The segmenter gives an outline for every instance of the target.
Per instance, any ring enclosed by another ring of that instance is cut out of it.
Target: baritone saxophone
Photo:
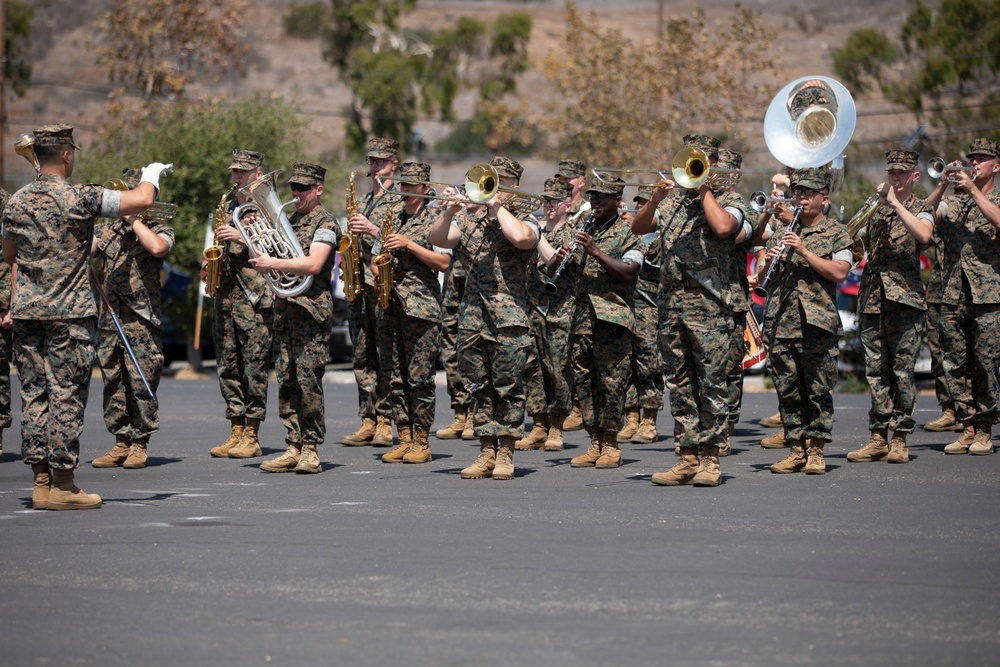
[[[357,235],[351,232],[348,224],[339,246],[341,277],[345,299],[349,302],[354,302],[363,292],[364,285],[361,274],[361,265],[360,240]],[[358,213],[358,206],[355,182],[356,172],[351,171],[346,193],[346,213],[348,220]]]

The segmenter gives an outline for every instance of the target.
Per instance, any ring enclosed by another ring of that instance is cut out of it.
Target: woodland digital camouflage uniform
[[[457,350],[458,332],[458,316],[460,304],[464,294],[466,281],[465,270],[461,263],[453,257],[451,264],[444,274],[444,287],[442,297],[441,338],[441,359],[446,375],[447,392],[450,398],[450,407],[455,411],[466,411],[471,400],[459,367]]]
[[[757,230],[758,216],[752,213],[742,196],[734,192],[716,193],[720,204],[731,211],[739,211],[740,227],[733,236],[729,237],[731,257],[729,265],[730,274],[729,278],[732,289],[733,319],[729,364],[727,373],[728,413],[728,423],[734,425],[740,421],[743,392],[743,374],[742,363],[746,348],[744,336],[747,316],[751,306],[746,268],[747,256],[753,246],[753,240]],[[745,240],[736,244],[735,239],[741,230],[749,230]]]
[[[0,430],[9,428],[12,424],[11,403],[11,390],[10,371],[13,350],[12,329],[6,329],[0,328]],[[0,315],[9,310],[11,303],[11,266],[4,261],[0,261]],[[9,193],[0,188],[0,214],[4,209],[10,197]]]
[[[920,246],[891,206],[879,206],[868,223],[867,245],[868,256],[858,293],[859,328],[865,355],[866,376],[871,390],[872,405],[869,414],[869,430],[888,429],[900,433],[912,433],[915,423],[913,418],[916,396],[913,374],[916,357],[922,340],[925,302],[920,270]],[[903,204],[908,211],[933,223],[932,208],[913,194]]]
[[[433,423],[435,411],[435,362],[440,351],[441,293],[437,271],[424,264],[417,256],[409,252],[396,250],[393,261],[394,285],[388,310],[379,311],[379,354],[383,377],[388,378],[387,406],[398,429],[408,425],[428,427]],[[395,219],[393,231],[427,249],[443,252],[430,244],[429,235],[438,213],[424,205],[417,214],[410,216],[401,208]]]
[[[342,232],[335,218],[318,204],[311,212],[302,217],[297,211],[289,217],[289,221],[306,256],[313,242],[322,242],[331,246],[331,250],[319,273],[314,276],[310,286],[303,294],[289,298],[276,298],[274,313],[275,372],[278,383],[279,418],[286,429],[286,443],[290,445],[318,445],[324,442],[326,433],[324,396],[322,382],[329,356],[329,338],[332,325],[333,305],[330,283]]]
[[[157,390],[163,367],[162,342],[162,314],[160,288],[163,259],[155,257],[144,248],[129,224],[122,219],[101,223],[95,227],[95,245],[103,262],[103,288],[153,392]],[[145,443],[158,429],[158,404],[155,398],[150,397],[120,338],[110,314],[104,311],[98,324],[98,342],[97,353],[104,381],[103,405],[106,425],[110,433],[133,442]],[[172,249],[174,241],[174,230],[165,224],[152,222],[147,224],[152,232],[167,241]]]
[[[954,404],[948,391],[943,368],[943,351],[941,344],[939,322],[943,306],[942,301],[940,274],[941,270],[941,256],[943,252],[939,244],[941,240],[939,231],[936,226],[929,246],[924,252],[931,262],[930,278],[926,287],[925,304],[925,326],[926,338],[931,359],[931,372],[935,381],[935,394],[937,402],[943,409],[946,404]]]
[[[89,284],[90,248],[95,219],[103,214],[117,215],[117,210],[103,210],[105,189],[96,185],[73,186],[60,176],[42,173],[35,181],[23,187],[11,197],[3,213],[3,236],[16,244],[18,271],[17,286],[11,306],[14,323],[14,357],[21,383],[22,411],[21,422],[22,458],[28,465],[47,461],[51,469],[72,471],[79,463],[79,442],[89,390],[94,353],[97,307]]]
[[[631,374],[626,394],[626,410],[661,410],[663,406],[664,381],[662,360],[658,342],[658,308],[657,297],[663,254],[662,239],[658,233],[653,232],[643,237],[645,248],[644,260],[637,279],[633,301],[636,324],[632,346]]]
[[[272,341],[273,301],[271,289],[265,278],[249,263],[249,249],[243,243],[229,242],[223,254],[219,287],[214,304],[213,336],[217,359],[217,370],[222,396],[226,403],[226,419],[241,418],[264,420],[266,415],[268,372]],[[236,204],[235,200],[229,203],[227,213],[231,216]]]

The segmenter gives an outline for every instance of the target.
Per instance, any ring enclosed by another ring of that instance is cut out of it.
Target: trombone
[[[935,157],[928,162],[927,173],[930,178],[943,180],[952,183],[957,182],[957,172],[968,170],[974,179],[976,175],[974,167],[970,166],[958,165],[952,166],[947,164],[943,157]]]
[[[711,165],[705,152],[696,148],[688,147],[680,150],[674,155],[670,169],[673,180],[682,188],[695,189],[708,180],[711,189],[721,189],[735,186],[739,181],[742,174],[741,170],[724,168]],[[605,177],[611,175],[623,176],[630,175],[657,175],[663,180],[667,179],[666,170],[621,168],[593,167],[593,180],[605,184]],[[625,186],[646,187],[657,187],[660,181],[654,182],[626,182]]]
[[[432,200],[447,200],[452,199],[457,195],[447,196],[439,195],[433,190],[436,188],[443,190],[447,188],[452,188],[459,190],[460,186],[450,184],[412,179],[393,177],[392,180],[394,184],[402,184],[420,186],[426,185],[432,187],[431,191],[426,193],[406,192],[397,192],[402,198],[417,197]],[[382,180],[376,177],[382,190],[388,190]]]
[[[503,201],[502,205],[516,217],[524,217],[540,209],[545,204],[542,196],[499,184],[499,177],[494,167],[486,162],[474,166],[467,172],[465,185],[466,197],[476,204],[484,204],[491,200],[497,193],[502,192],[508,195]]]
[[[645,169],[619,168],[600,167],[592,168],[593,180],[603,184],[607,182],[604,177],[615,175],[623,177],[637,174],[645,176],[651,175],[657,175],[661,179],[665,179],[669,178],[663,173],[667,170]],[[654,182],[627,182],[623,185],[638,187],[655,187],[659,185],[659,181]]]

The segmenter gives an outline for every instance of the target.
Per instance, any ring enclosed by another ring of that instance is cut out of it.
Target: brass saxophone
[[[345,299],[349,302],[354,302],[363,292],[364,285],[361,273],[361,259],[359,238],[348,228],[339,245],[341,277]],[[358,206],[355,182],[356,172],[351,171],[346,194],[346,213],[348,220],[358,213]]]
[[[384,310],[389,308],[394,281],[394,256],[391,250],[383,247],[382,251],[373,258],[373,263],[378,272],[374,280],[378,306]],[[381,231],[381,237],[384,242],[394,231],[393,221],[396,207],[394,206],[389,208],[383,220]]]
[[[205,291],[210,297],[215,298],[220,286],[223,254],[224,249],[220,242],[217,234],[221,226],[225,225],[228,218],[227,211],[229,201],[238,185],[234,185],[222,196],[213,216],[213,229],[214,235],[213,244],[205,249],[203,257],[206,263],[206,276]]]

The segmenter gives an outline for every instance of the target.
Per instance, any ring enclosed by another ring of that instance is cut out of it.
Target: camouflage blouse
[[[858,312],[872,314],[881,312],[881,299],[888,300],[923,310],[925,306],[924,290],[920,270],[920,256],[921,248],[914,237],[908,232],[902,220],[891,206],[883,205],[878,207],[868,223],[867,240],[867,259],[860,283],[858,301]],[[927,203],[912,194],[904,204],[905,208],[919,218],[933,222],[933,211]]]
[[[288,303],[296,304],[308,312],[319,325],[328,328],[332,326],[332,312],[333,302],[331,282],[336,258],[336,253],[342,234],[341,228],[334,216],[321,206],[317,206],[303,217],[297,212],[290,216],[289,221],[293,229],[305,255],[309,255],[311,245],[315,242],[325,243],[331,246],[330,252],[318,274],[314,276],[309,288],[302,294],[289,298],[275,298],[275,327],[279,325],[285,317]]]
[[[597,320],[623,327],[634,332],[635,324],[633,305],[635,282],[623,282],[612,277],[596,259],[586,254],[581,278],[577,284],[577,305],[572,330],[574,334],[591,334]],[[634,261],[641,269],[644,245],[640,237],[633,234],[629,225],[619,217],[599,228],[591,231],[596,247],[618,261]]]
[[[442,316],[442,293],[437,271],[428,266],[415,255],[409,252],[398,250],[394,252],[393,268],[394,280],[393,291],[407,316],[423,320],[438,321]],[[409,216],[401,208],[395,219],[395,232],[409,239],[424,248],[438,252],[448,252],[434,247],[429,240],[430,232],[436,219],[436,212],[424,205],[415,215]]]
[[[122,218],[112,221],[103,222],[95,226],[95,243],[99,256],[104,260],[103,279],[103,288],[112,308],[118,313],[127,308],[156,327],[162,326],[162,313],[160,296],[162,259],[155,257],[146,250],[129,224]],[[158,223],[149,225],[151,231],[166,240],[172,249],[174,242],[174,230],[165,224]],[[114,328],[113,322],[105,314],[99,324],[100,328]]]
[[[943,220],[935,228],[940,270],[934,275],[935,287],[943,304],[956,305],[964,300],[963,277],[967,278],[973,302],[977,304],[989,304],[1000,303],[1000,233],[985,217],[970,195],[958,194],[946,199],[941,206],[944,212]],[[994,188],[987,198],[1000,207],[1000,188]]]
[[[273,296],[267,280],[249,262],[250,252],[247,246],[238,242],[230,242],[225,245],[226,250],[223,254],[218,292],[215,298],[217,308],[223,311],[231,311],[235,302],[248,302],[256,309],[264,309],[273,307]],[[231,215],[237,204],[234,199],[229,205],[227,211]]]

